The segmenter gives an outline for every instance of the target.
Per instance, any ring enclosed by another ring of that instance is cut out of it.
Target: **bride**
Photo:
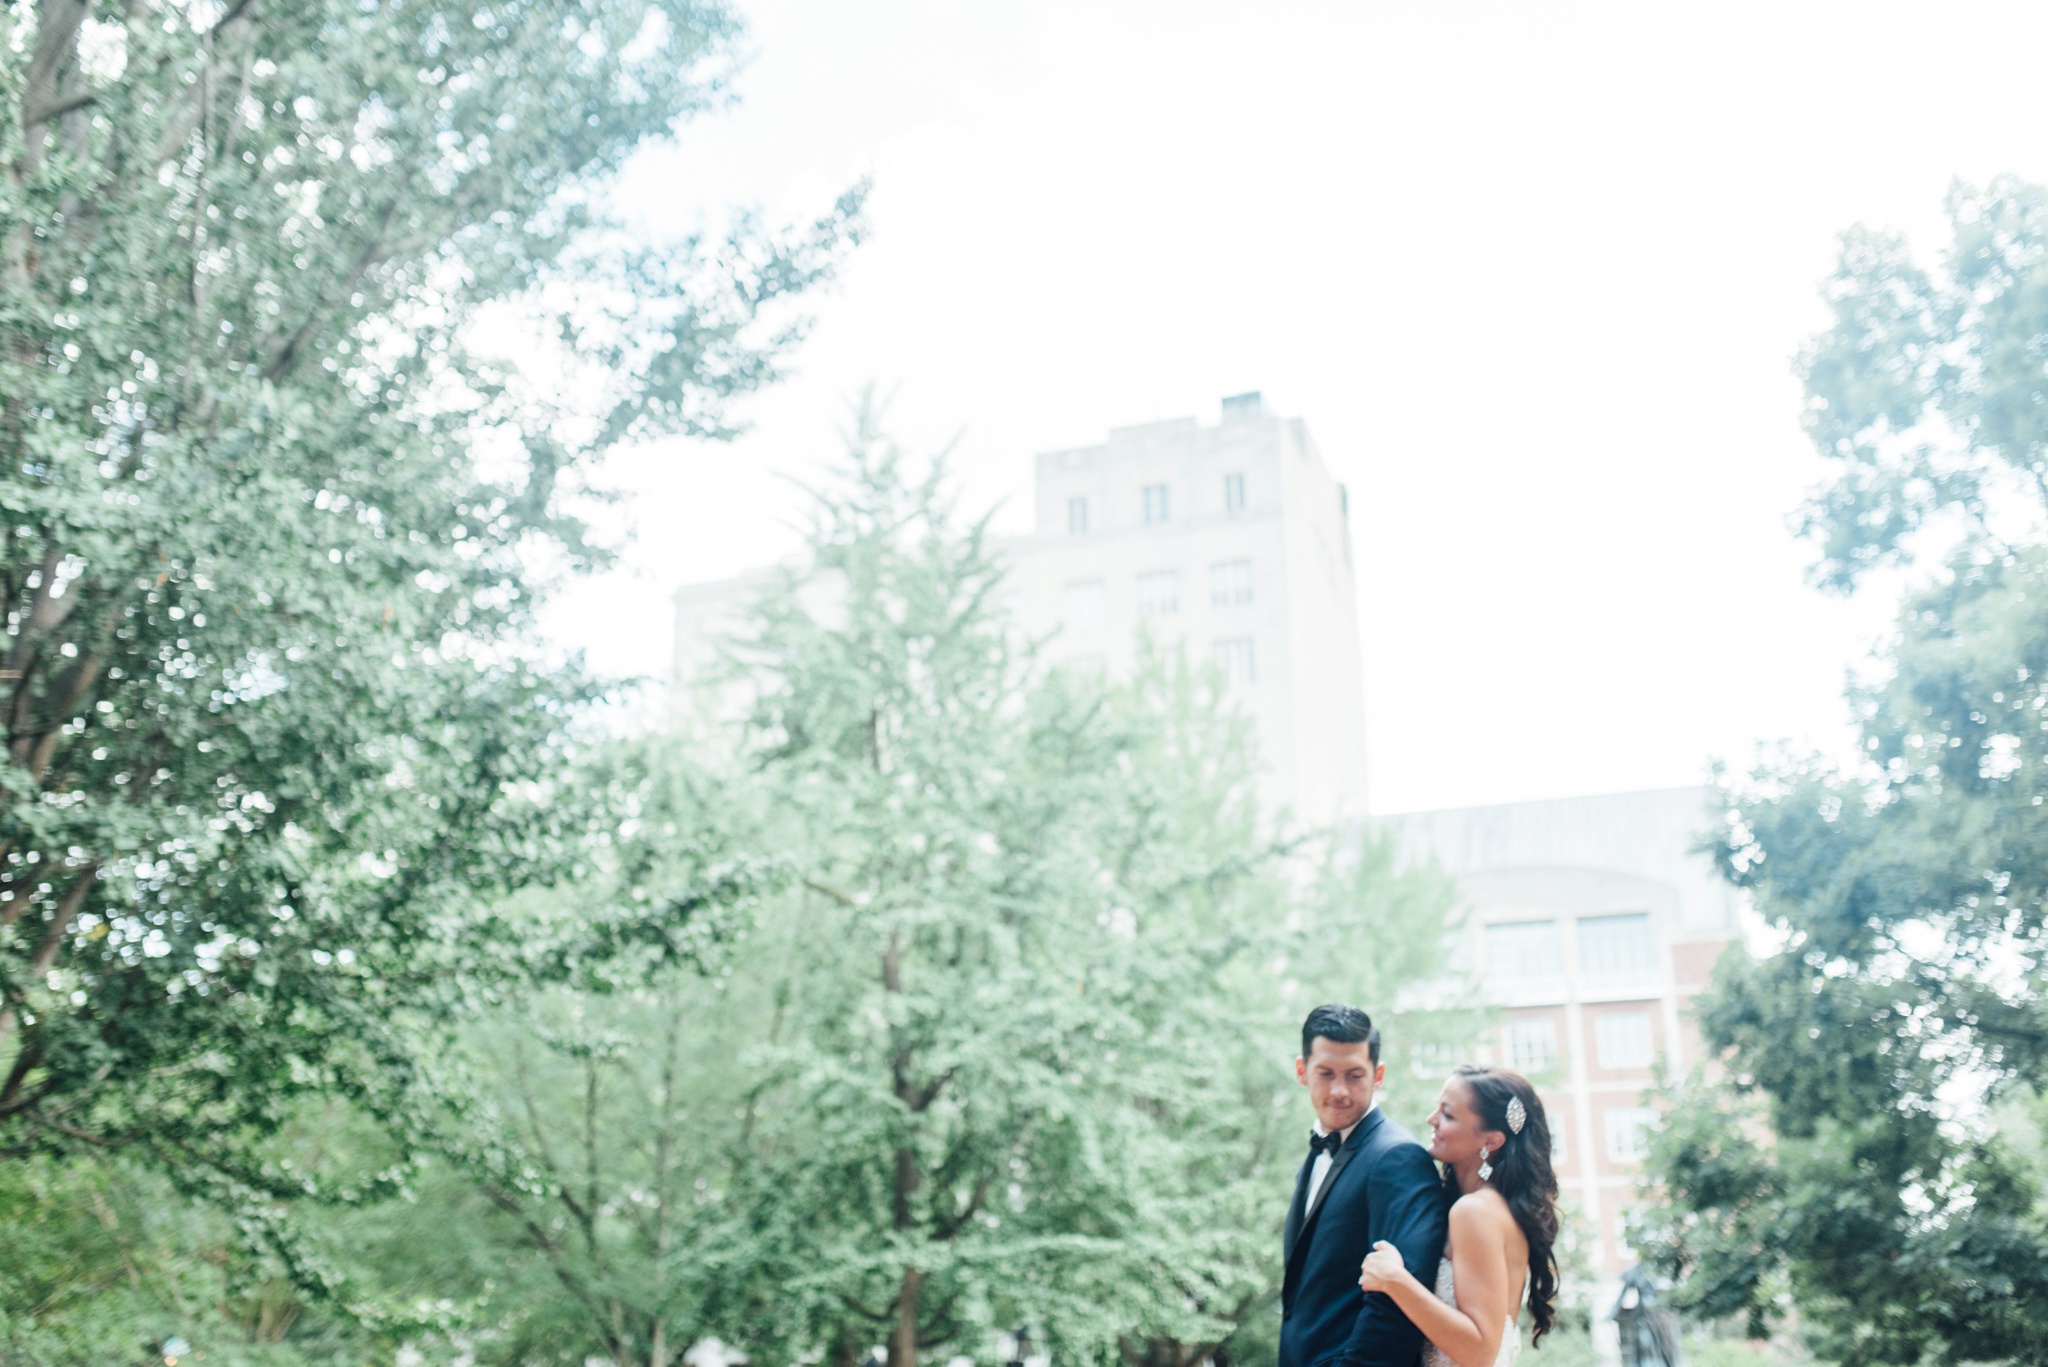
[[[1518,1353],[1517,1310],[1526,1291],[1536,1342],[1552,1327],[1559,1282],[1552,1248],[1558,1231],[1557,1184],[1551,1165],[1549,1131],[1542,1104],[1527,1079],[1509,1069],[1460,1066],[1447,1081],[1429,1121],[1433,1136],[1428,1153],[1443,1166],[1449,1209],[1447,1246],[1432,1289],[1422,1285],[1405,1267],[1398,1249],[1379,1241],[1362,1265],[1361,1290],[1387,1294],[1426,1338],[1423,1367],[1509,1367]]]

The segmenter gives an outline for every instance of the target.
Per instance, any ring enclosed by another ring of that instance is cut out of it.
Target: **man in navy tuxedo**
[[[1378,1240],[1388,1240],[1398,1249],[1408,1270],[1426,1286],[1434,1285],[1447,1234],[1447,1205],[1438,1171],[1422,1146],[1378,1107],[1374,1097],[1384,1078],[1379,1034],[1366,1013],[1349,1005],[1324,1005],[1311,1012],[1304,1023],[1297,1075],[1307,1089],[1317,1120],[1286,1219],[1284,1237],[1285,1269],[1279,1367],[1416,1367],[1424,1337],[1386,1294],[1360,1291],[1360,1267]]]

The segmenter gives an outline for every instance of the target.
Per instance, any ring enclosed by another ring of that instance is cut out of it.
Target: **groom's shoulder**
[[[1379,1122],[1368,1140],[1373,1148],[1383,1150],[1403,1148],[1422,1150],[1422,1146],[1408,1130],[1382,1111]]]
[[[1425,1147],[1392,1118],[1383,1116],[1368,1140],[1374,1169],[1405,1174],[1412,1172],[1435,1178],[1436,1169]]]

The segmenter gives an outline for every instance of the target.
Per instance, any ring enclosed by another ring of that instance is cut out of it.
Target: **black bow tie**
[[[1345,1141],[1342,1132],[1330,1132],[1326,1134],[1318,1134],[1312,1131],[1309,1142],[1310,1159],[1327,1152],[1333,1159]]]

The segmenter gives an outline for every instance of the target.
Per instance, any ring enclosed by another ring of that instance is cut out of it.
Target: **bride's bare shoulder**
[[[1460,1235],[1497,1242],[1505,1240],[1508,1228],[1514,1224],[1513,1215],[1504,1198],[1492,1188],[1483,1188],[1457,1197],[1449,1210],[1449,1226],[1454,1242]]]

